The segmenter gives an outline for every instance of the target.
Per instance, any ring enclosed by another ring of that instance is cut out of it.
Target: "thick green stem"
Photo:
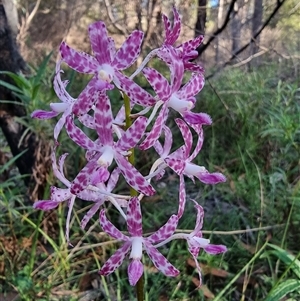
[[[130,100],[128,96],[124,93],[123,94],[125,110],[125,119],[126,129],[127,129],[132,125],[132,121],[130,117],[131,110],[130,105]],[[142,275],[140,279],[138,281],[135,287],[136,287],[136,291],[137,299],[139,301],[143,301],[144,299],[144,276]],[[130,149],[131,154],[128,159],[128,160],[134,167],[135,161],[135,155],[134,148]],[[137,196],[138,192],[130,186],[130,195],[133,196]]]

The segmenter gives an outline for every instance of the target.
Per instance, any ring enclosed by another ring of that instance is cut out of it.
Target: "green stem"
[[[128,96],[123,92],[124,105],[125,109],[125,126],[127,130],[132,124],[132,121],[130,117],[131,110],[130,105],[130,100]],[[138,281],[135,287],[136,287],[136,291],[137,299],[139,301],[143,301],[144,299],[144,276],[142,275]],[[128,160],[134,167],[135,161],[135,154],[134,149],[133,147],[130,151],[131,153],[129,157],[128,156]],[[130,195],[133,196],[137,196],[138,192],[130,186]]]

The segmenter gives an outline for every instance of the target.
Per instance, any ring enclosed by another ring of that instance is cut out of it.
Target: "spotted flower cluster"
[[[178,46],[174,46],[180,34],[181,23],[178,11],[174,8],[173,25],[167,16],[163,15],[165,38],[160,48],[153,49],[130,77],[123,72],[135,63],[140,53],[143,39],[143,32],[138,30],[133,31],[117,51],[113,39],[108,34],[105,24],[100,21],[89,25],[89,34],[93,55],[77,51],[63,42],[60,47],[61,60],[57,63],[53,89],[61,102],[50,104],[51,111],[38,110],[32,113],[32,118],[49,119],[60,115],[54,130],[55,147],[52,154],[53,173],[66,188],[52,186],[50,200],[39,200],[33,206],[38,209],[45,210],[55,209],[61,202],[67,202],[69,209],[66,224],[66,237],[69,242],[70,221],[73,206],[77,198],[93,204],[81,220],[81,225],[84,229],[93,216],[100,210],[100,224],[104,232],[123,243],[120,247],[101,268],[100,275],[107,275],[115,271],[129,254],[128,278],[131,285],[135,285],[143,273],[142,253],[145,251],[157,269],[167,276],[176,277],[179,272],[157,249],[175,239],[186,239],[188,249],[195,262],[201,280],[200,267],[196,258],[201,248],[207,253],[216,254],[226,252],[226,247],[222,245],[212,245],[208,239],[204,239],[201,232],[204,212],[202,207],[194,201],[196,210],[195,217],[196,222],[195,229],[189,234],[175,233],[179,221],[183,216],[187,199],[185,188],[185,178],[189,178],[194,182],[196,178],[203,183],[211,185],[226,181],[224,175],[217,172],[210,173],[205,167],[193,163],[203,145],[203,126],[213,123],[209,115],[192,111],[196,103],[196,96],[204,86],[203,68],[190,60],[197,57],[196,49],[204,39],[201,35]],[[142,225],[141,201],[144,196],[153,196],[156,192],[150,181],[159,181],[167,169],[179,176],[179,194],[175,212],[163,226],[150,236],[143,236]],[[63,127],[73,142],[85,150],[86,163],[74,179],[68,180],[64,174],[64,164],[68,154],[57,157],[56,152],[60,145],[59,139],[60,133]],[[62,63],[80,73],[91,75],[91,79],[77,98],[73,98],[67,91],[68,80],[62,80]],[[142,152],[153,147],[158,156],[146,176],[141,174],[127,159],[135,148]],[[110,202],[126,220],[128,236],[124,234],[109,221],[102,205],[106,202]],[[126,116],[124,104],[120,103],[118,113],[114,115],[108,91],[115,88],[130,99],[130,107],[136,113]],[[136,196],[115,194],[120,175],[140,195]],[[185,143],[173,152],[173,133],[169,126],[172,115]],[[155,56],[170,70],[169,80],[156,70],[146,65]],[[150,94],[133,80],[137,75],[144,76],[155,92]],[[85,127],[95,132],[96,139],[90,138],[86,133]],[[125,126],[126,117],[132,118],[131,126]],[[185,74],[192,74],[184,85],[183,80]]]

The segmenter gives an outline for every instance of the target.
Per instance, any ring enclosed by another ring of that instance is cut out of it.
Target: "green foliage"
[[[159,250],[181,271],[181,275],[173,279],[156,272],[145,255],[146,300],[157,300],[164,297],[170,300],[207,300],[208,291],[213,296],[212,300],[232,301],[241,300],[244,293],[244,301],[256,300],[279,301],[283,298],[299,298],[299,245],[300,195],[299,188],[300,92],[297,79],[293,74],[287,63],[284,67],[275,65],[265,66],[251,73],[235,69],[225,71],[217,78],[208,82],[199,97],[199,104],[195,111],[206,112],[212,116],[214,122],[212,126],[204,128],[205,138],[202,150],[195,163],[206,165],[210,171],[219,171],[225,173],[228,179],[227,183],[212,186],[193,184],[187,179],[187,197],[195,199],[206,208],[204,230],[210,231],[203,234],[215,244],[226,244],[230,250],[222,256],[212,256],[202,252],[198,258],[203,268],[203,279],[206,289],[196,290],[195,281],[198,277],[193,266],[188,263],[189,256],[185,241],[173,243]],[[17,290],[20,300],[81,300],[78,290],[83,278],[91,274],[99,283],[101,293],[94,299],[105,300],[133,300],[134,294],[128,284],[126,265],[108,277],[101,277],[96,273],[103,263],[119,246],[114,242],[106,242],[109,238],[102,233],[96,216],[89,224],[90,228],[86,233],[81,230],[79,224],[84,212],[90,205],[85,203],[84,208],[78,203],[71,222],[71,241],[75,246],[69,249],[64,237],[65,211],[69,208],[59,207],[55,234],[47,232],[42,225],[44,214],[37,214],[34,210],[23,205],[24,188],[14,185],[20,180],[18,175],[0,184],[0,205],[1,237],[14,236],[19,243],[25,238],[32,238],[30,248],[18,249],[17,260],[12,259],[4,244],[0,244],[0,257],[3,253],[6,270],[11,271],[0,278],[3,291]],[[49,103],[57,100],[51,87],[52,74],[47,67],[48,57],[36,71],[34,76],[26,78],[21,75],[10,75],[16,84],[8,87],[27,105],[29,114],[36,109],[49,109]],[[176,178],[168,171],[159,189],[160,200],[146,199],[143,205],[144,232],[156,231],[176,209],[178,195]],[[67,163],[67,177],[72,178],[83,164],[83,152],[66,139],[63,132],[61,151],[70,153]],[[47,140],[52,141],[54,121],[30,121],[31,128],[44,133]],[[188,201],[187,210],[179,226],[184,229],[193,227],[193,203]],[[74,78],[68,86],[72,95],[76,95],[78,78]],[[117,91],[112,91],[114,106],[118,106],[120,97]],[[110,218],[123,225],[118,215],[110,212]],[[147,161],[143,156],[139,156],[138,165],[144,166]],[[13,164],[13,159],[0,169],[0,173]],[[56,291],[70,293],[57,298]],[[217,232],[217,231],[245,230],[238,232]],[[258,230],[246,231],[257,226]],[[174,126],[174,132],[179,130]]]

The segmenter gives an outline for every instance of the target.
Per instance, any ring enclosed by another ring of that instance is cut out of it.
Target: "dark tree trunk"
[[[14,101],[15,103],[0,103],[0,126],[14,157],[26,149],[24,154],[16,160],[16,164],[19,170],[20,174],[29,176],[24,178],[25,184],[28,187],[31,199],[42,199],[46,181],[46,176],[50,166],[50,162],[49,158],[50,150],[49,144],[43,143],[35,133],[31,131],[25,126],[17,121],[17,118],[22,118],[26,120],[27,113],[25,108],[21,103],[20,99],[16,98],[11,91],[0,85],[0,100]],[[15,37],[8,22],[4,6],[0,0],[0,70],[16,73],[26,69],[26,65],[18,50]],[[9,83],[14,84],[8,75],[0,74],[0,79]],[[20,101],[20,105],[16,104]]]
[[[256,38],[254,38],[256,34],[259,30],[261,28],[263,15],[263,0],[254,0],[254,11],[252,21],[252,39],[250,50],[250,55],[253,55],[258,52],[259,48],[260,36],[259,34]],[[257,65],[257,59],[255,59],[251,61],[251,66],[254,67]]]
[[[198,35],[203,35],[205,34],[206,16],[206,10],[207,0],[198,0],[198,6],[197,19],[195,27],[195,37],[200,36]]]

